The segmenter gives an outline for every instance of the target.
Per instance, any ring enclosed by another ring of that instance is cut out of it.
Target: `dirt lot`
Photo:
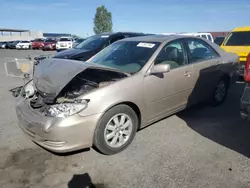
[[[138,132],[136,137],[131,146],[123,152],[112,156],[104,156],[92,149],[65,156],[58,156],[44,150],[26,138],[18,127],[14,110],[15,99],[11,96],[10,89],[22,84],[22,80],[5,76],[3,63],[5,57],[25,57],[29,54],[34,55],[43,53],[39,51],[28,51],[0,50],[0,88],[0,113],[0,187],[7,188],[81,188],[94,187],[99,188],[122,187],[155,187],[166,188],[179,187],[201,187],[222,188],[226,187],[239,188],[250,188],[250,124],[241,120],[239,116],[239,101],[244,85],[243,83],[238,83],[231,88],[229,95],[224,105],[218,107],[198,106],[175,115],[154,124]]]

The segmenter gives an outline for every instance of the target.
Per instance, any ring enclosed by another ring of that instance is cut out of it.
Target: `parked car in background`
[[[16,49],[16,45],[20,42],[22,41],[17,40],[19,41],[14,41],[10,43],[9,48],[10,49]]]
[[[249,53],[246,59],[245,69],[244,74],[245,86],[241,99],[240,104],[240,108],[241,118],[245,120],[250,121],[250,53]]]
[[[73,43],[73,47],[77,46],[79,44],[85,40],[84,38],[80,38],[76,39]]]
[[[42,49],[44,45],[45,39],[46,38],[39,38],[35,39],[32,43],[32,49]]]
[[[31,42],[26,40],[27,41],[21,41],[16,44],[16,49],[31,49]]]
[[[126,38],[140,36],[146,35],[142,33],[124,32],[117,32],[115,33],[104,33],[92,36],[88,38],[76,46],[74,48],[57,53],[54,57],[54,58],[58,58],[69,59],[85,61],[87,60],[100,51],[109,45],[115,42],[116,41]]]
[[[15,41],[8,41],[5,45],[5,49],[10,49],[10,45]]]
[[[249,54],[250,50],[250,26],[245,26],[247,27],[240,27],[236,28],[230,33],[228,35],[223,42],[221,46],[224,50],[228,52],[232,52],[238,54],[239,58],[240,58],[239,69],[239,74],[240,76],[244,76],[245,62],[246,64],[247,55]]]
[[[72,48],[73,44],[73,39],[70,37],[61,37],[56,44],[56,49],[57,51],[61,51],[63,50]]]
[[[42,50],[45,50],[43,51],[48,50],[56,50],[56,45],[57,41],[58,40],[49,38],[45,40],[43,44],[44,44],[42,48]]]
[[[181,33],[180,35],[192,36],[201,37],[208,40],[212,42],[214,42],[214,40],[211,34],[212,33]]]
[[[195,37],[175,35],[163,36],[151,35],[147,36],[128,38],[115,42],[85,62],[63,59],[51,58],[43,60],[37,67],[32,81],[25,85],[17,101],[16,111],[20,127],[34,142],[51,151],[63,153],[89,147],[94,146],[101,152],[108,155],[117,153],[129,146],[138,130],[161,119],[205,100],[210,101],[212,105],[218,105],[223,103],[234,77],[234,65],[239,60],[236,54],[226,52],[217,45],[207,40]],[[86,43],[94,45],[93,41],[101,43],[105,35],[97,35]],[[100,40],[95,41],[96,37]]]
[[[223,42],[225,38],[225,36],[218,36],[214,39],[214,43],[215,43],[220,46]]]
[[[0,49],[5,49],[7,42],[3,41],[4,42],[0,42]]]

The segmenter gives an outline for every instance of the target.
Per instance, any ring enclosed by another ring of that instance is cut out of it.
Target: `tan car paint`
[[[236,61],[238,57],[232,54],[228,54],[215,45],[207,41],[211,46],[215,46],[217,52],[220,53],[221,57],[194,64],[189,64],[172,70],[159,76],[150,74],[150,70],[154,65],[154,61],[161,49],[169,42],[176,39],[187,38],[186,36],[178,36],[170,38],[166,36],[166,40],[161,44],[143,68],[138,73],[107,85],[93,90],[78,98],[89,99],[88,107],[79,113],[63,119],[43,117],[39,114],[29,107],[28,100],[20,99],[21,100],[16,106],[16,110],[20,125],[23,130],[28,130],[30,126],[34,128],[35,136],[28,136],[38,144],[50,150],[58,152],[66,152],[91,146],[93,142],[94,131],[97,124],[105,112],[117,104],[124,103],[139,110],[140,118],[140,128],[144,127],[162,118],[182,110],[191,102],[190,106],[199,101],[197,98],[201,95],[209,93],[208,89],[212,89],[214,85],[208,86],[207,84],[212,84],[217,78],[224,74],[229,74],[231,70],[230,68],[219,69],[217,65],[222,63],[226,63],[225,67],[231,67],[231,62]],[[49,139],[65,140],[65,145],[58,147],[48,145],[45,141]],[[46,125],[50,131],[44,133],[44,125]],[[200,86],[200,81],[204,81],[205,78],[206,84]],[[192,95],[195,96],[194,100],[190,100]],[[202,80],[199,80],[201,76],[204,76]],[[135,40],[132,38],[126,40]],[[198,87],[198,91],[194,90]]]

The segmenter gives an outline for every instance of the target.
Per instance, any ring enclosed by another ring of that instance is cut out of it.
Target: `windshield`
[[[35,39],[34,42],[43,42],[45,40],[43,39]]]
[[[243,32],[234,32],[230,33],[230,34],[227,39],[227,40],[224,45],[227,46],[246,46],[250,45],[250,31],[245,31]]]
[[[103,50],[95,56],[89,60],[89,62],[94,63],[112,68],[117,69],[123,72],[130,73],[135,73],[142,69],[143,67],[158,47],[160,43],[154,42],[150,42],[128,41],[120,41],[115,43],[114,43]]]
[[[84,41],[86,39],[78,39],[74,42],[76,43],[80,43]]]
[[[102,46],[106,43],[108,39],[108,35],[100,36],[98,35],[97,37],[96,35],[91,37],[90,37],[85,40],[79,44],[74,48],[78,49],[93,50],[94,50]]]
[[[71,39],[69,38],[60,38],[59,42],[60,41],[71,41]]]
[[[29,41],[22,41],[19,43],[29,43]]]
[[[55,40],[51,39],[46,39],[45,42],[55,42]]]

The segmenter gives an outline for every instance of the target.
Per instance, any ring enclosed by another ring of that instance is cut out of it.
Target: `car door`
[[[186,49],[182,40],[175,40],[168,43],[163,47],[154,61],[154,63],[152,66],[159,64],[170,64],[170,71],[159,75],[151,75],[145,76],[144,81],[144,92],[146,104],[148,122],[150,122],[175,112],[185,107],[188,100],[189,96],[192,92],[193,84],[194,86],[193,73],[193,65],[188,65]]]
[[[189,62],[190,65],[193,65],[194,69],[194,73],[193,76],[195,80],[195,84],[192,95],[190,97],[189,104],[192,104],[197,103],[208,98],[212,93],[217,82],[221,74],[220,70],[218,69],[218,65],[222,62],[222,58],[220,56],[208,43],[201,39],[193,38],[189,38],[184,40],[188,50]]]

